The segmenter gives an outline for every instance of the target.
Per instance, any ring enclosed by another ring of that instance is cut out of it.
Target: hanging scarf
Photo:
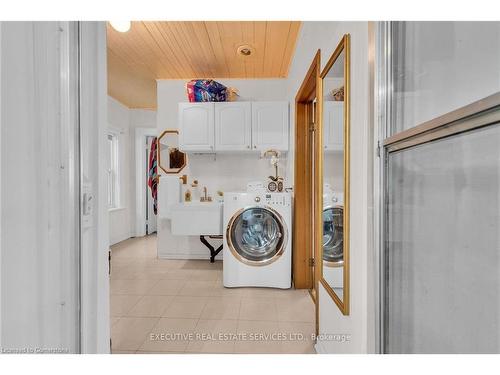
[[[149,157],[149,165],[148,182],[148,186],[150,187],[153,200],[153,210],[155,215],[157,215],[157,194],[158,178],[159,178],[157,170],[157,139],[155,136],[151,142]]]

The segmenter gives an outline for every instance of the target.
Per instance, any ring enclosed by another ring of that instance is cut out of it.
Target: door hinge
[[[317,103],[317,99],[315,98],[312,103],[312,111],[311,116],[312,114],[312,122],[315,123],[316,123],[316,111]]]
[[[312,121],[309,125],[309,131],[311,132],[315,132],[316,130],[316,124],[313,122]]]
[[[315,265],[315,259],[313,258],[309,258],[309,265],[310,267],[314,267]]]

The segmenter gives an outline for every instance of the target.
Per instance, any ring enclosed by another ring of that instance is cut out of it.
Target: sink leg
[[[223,246],[222,244],[216,249],[206,240],[204,235],[200,235],[200,240],[210,251],[210,262],[213,263],[215,262],[215,256],[222,250]],[[209,236],[209,238],[223,239],[222,238],[222,236]]]

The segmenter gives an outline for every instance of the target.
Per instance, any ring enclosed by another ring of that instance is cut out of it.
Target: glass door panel
[[[387,165],[387,237],[385,254],[384,317],[384,352],[390,353],[500,353],[500,124],[482,128],[388,154]]]
[[[391,22],[391,66],[393,110],[391,135],[406,130],[500,91],[500,22]]]

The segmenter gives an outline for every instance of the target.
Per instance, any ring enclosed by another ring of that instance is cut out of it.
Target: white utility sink
[[[223,202],[206,202],[194,201],[192,202],[188,202],[178,203],[171,206],[171,230],[173,235],[222,235],[222,226],[223,206]]]

